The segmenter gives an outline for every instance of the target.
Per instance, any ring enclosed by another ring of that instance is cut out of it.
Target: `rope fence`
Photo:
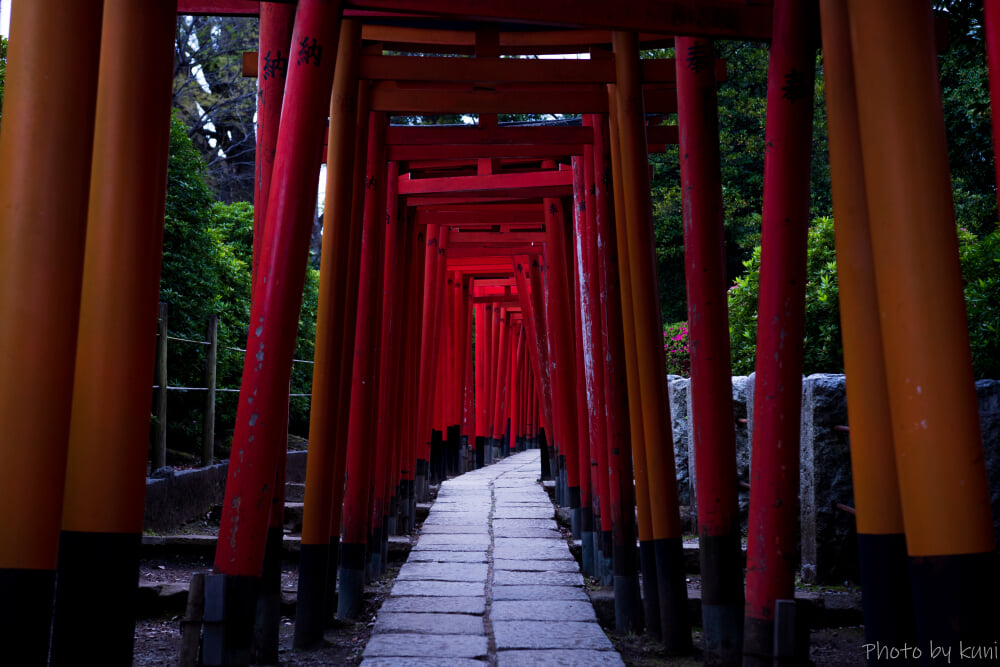
[[[156,350],[156,369],[153,387],[155,398],[153,413],[154,425],[151,460],[153,470],[166,466],[167,392],[205,392],[203,416],[201,466],[211,465],[214,460],[215,400],[216,393],[240,393],[240,388],[221,388],[216,386],[217,354],[219,349],[246,354],[246,348],[217,345],[218,319],[216,315],[209,316],[206,329],[206,340],[198,340],[169,334],[167,328],[167,304],[160,302]],[[172,341],[206,347],[204,375],[204,386],[194,387],[170,385],[167,379],[167,341]],[[312,393],[288,393],[289,398],[300,398],[311,397]],[[314,365],[312,360],[293,359],[293,363]]]

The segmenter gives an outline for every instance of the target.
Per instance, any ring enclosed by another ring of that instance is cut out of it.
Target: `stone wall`
[[[210,511],[212,507],[222,503],[228,468],[228,461],[211,466],[186,470],[161,469],[156,477],[147,478],[145,500],[144,531],[162,532],[174,529]],[[289,451],[287,455],[286,472],[286,482],[301,483],[305,481],[306,451]]]
[[[854,507],[848,432],[833,427],[848,425],[844,375],[817,374],[804,378],[801,420],[800,515],[802,579],[808,583],[837,584],[858,578],[856,533],[853,515],[837,506]],[[695,513],[695,491],[697,472],[694,463],[693,433],[687,424],[690,407],[689,380],[671,375],[669,382],[675,457],[682,506],[689,500],[691,514]],[[1000,380],[982,380],[976,383],[997,545],[1000,545]],[[733,377],[733,399],[738,481],[749,483],[752,445],[754,375]],[[743,531],[747,528],[749,493],[742,485],[739,491],[739,507]]]

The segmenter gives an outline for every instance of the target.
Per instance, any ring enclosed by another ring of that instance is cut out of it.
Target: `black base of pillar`
[[[579,510],[579,538],[581,541],[581,551],[582,555],[581,570],[584,575],[593,577],[596,573],[595,567],[594,534],[593,530],[594,520],[592,507],[581,507]]]
[[[429,469],[427,478],[430,484],[439,483],[443,478],[443,465],[444,461],[443,442],[442,432],[432,428],[430,442],[430,450]]]
[[[538,446],[541,450],[541,477],[543,481],[551,481],[553,478],[553,470],[554,466],[550,456],[550,449],[546,439],[545,431],[542,427],[538,432]]]
[[[260,578],[220,574],[205,576],[205,596],[202,650],[202,664],[206,666],[228,666],[249,664]]]
[[[281,592],[281,558],[283,531],[281,527],[272,527],[268,529],[260,592],[257,605],[253,643],[251,649],[251,659],[254,664],[265,665],[277,665],[279,661],[279,639]]]
[[[643,625],[642,618],[642,609],[638,575],[616,576],[614,578],[615,612],[616,631],[623,633],[637,633],[641,631]]]
[[[328,571],[328,563],[330,552],[330,544],[302,544],[300,550],[298,583],[293,648],[298,649],[310,649],[322,643],[324,630],[326,625],[327,594],[328,588],[326,579]]]
[[[742,661],[744,597],[742,551],[739,533],[729,535],[700,537],[700,565],[702,576],[702,621],[704,644],[704,661],[706,665],[736,665]]]
[[[337,612],[337,618],[350,622],[359,618],[364,608],[365,564],[365,545],[344,543],[341,546],[341,563],[339,571],[339,588]]]
[[[102,664],[131,666],[133,652],[141,535],[126,533],[103,533],[63,531],[60,538],[57,590],[52,631],[51,665],[78,665],[82,655],[101,656]]]
[[[0,663],[30,667],[44,667],[48,661],[50,634],[52,622],[56,572],[52,570],[31,570],[8,568],[0,568],[0,655]]]
[[[475,442],[476,446],[475,457],[475,466],[477,470],[485,466],[485,456],[486,440],[484,436],[476,436]]]
[[[658,587],[662,636],[661,640],[667,652],[676,655],[689,654],[692,649],[691,627],[688,608],[685,569],[682,541],[680,537],[653,539],[654,552],[658,576]]]
[[[639,546],[640,567],[642,575],[642,593],[645,625],[647,634],[658,641],[661,637],[661,631],[658,577],[653,541],[640,541]]]
[[[960,642],[963,649],[961,659],[962,664],[996,665],[1000,657],[1000,608],[998,602],[1000,571],[1000,558],[994,553],[909,557],[909,571],[913,593],[917,636],[921,650],[928,656],[931,644],[936,647],[955,646],[954,655],[958,655]]]

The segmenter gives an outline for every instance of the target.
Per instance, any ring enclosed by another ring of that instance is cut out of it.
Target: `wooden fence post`
[[[216,388],[218,315],[213,314],[208,317],[206,338],[209,346],[206,354],[204,378],[204,384],[207,389],[204,405],[203,414],[202,448],[201,463],[203,467],[212,465],[214,458],[214,433],[215,411]]]
[[[167,323],[168,303],[160,302],[159,306],[155,380],[157,387],[154,416],[156,420],[152,446],[151,467],[153,471],[166,465],[166,430],[167,408],[167,386],[168,382],[167,371]]]

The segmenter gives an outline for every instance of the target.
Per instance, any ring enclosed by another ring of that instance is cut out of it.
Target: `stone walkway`
[[[420,667],[494,665],[499,667],[571,665],[585,667],[624,664],[597,621],[578,567],[556,527],[552,503],[537,481],[540,468],[540,450],[529,450],[443,483],[407,562],[401,567],[391,594],[384,602],[363,655],[362,667]]]

